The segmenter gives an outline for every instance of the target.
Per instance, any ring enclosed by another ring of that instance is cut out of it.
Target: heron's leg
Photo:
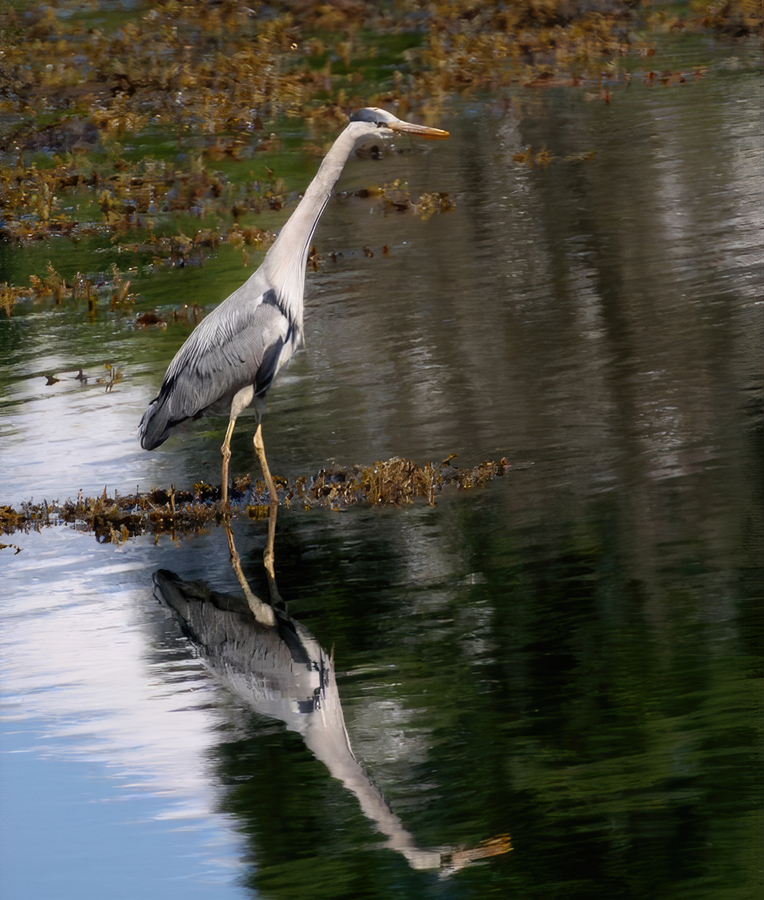
[[[280,598],[276,588],[274,566],[274,549],[276,522],[279,502],[276,487],[268,467],[262,434],[262,426],[258,424],[254,437],[254,447],[269,491],[270,499],[268,536],[264,557],[265,568],[268,574],[272,597],[272,602],[277,602]]]
[[[222,501],[224,505],[228,505],[228,492],[229,462],[231,457],[230,444],[236,420],[235,416],[230,418],[229,423],[221,450],[223,458],[222,475]]]
[[[272,607],[263,601],[253,593],[243,572],[239,555],[236,549],[234,541],[234,535],[230,524],[225,523],[232,565],[243,590],[249,606],[256,620],[266,626],[273,627],[276,623],[275,613]]]

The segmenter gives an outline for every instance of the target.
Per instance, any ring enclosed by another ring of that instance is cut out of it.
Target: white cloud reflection
[[[241,846],[230,819],[217,812],[218,796],[211,757],[227,715],[220,698],[201,664],[189,657],[183,646],[173,647],[175,630],[165,632],[166,615],[152,595],[145,559],[148,539],[135,541],[120,550],[64,528],[13,537],[25,549],[14,557],[3,555],[2,635],[2,715],[4,735],[32,727],[37,737],[28,748],[37,758],[89,763],[71,768],[70,777],[90,786],[93,769],[108,776],[101,800],[117,802],[140,796],[140,816],[145,816],[147,797],[153,822],[165,822],[168,829],[200,832],[186,850],[196,849],[187,866],[221,890],[220,879],[230,880],[239,863]],[[83,827],[92,813],[84,799],[75,811],[71,828]],[[128,819],[136,814],[133,804],[127,803],[123,815]]]

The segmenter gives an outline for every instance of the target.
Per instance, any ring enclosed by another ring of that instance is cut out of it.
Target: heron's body
[[[186,341],[168,368],[160,393],[149,407],[141,423],[141,445],[151,451],[168,438],[173,427],[189,419],[211,414],[228,414],[235,418],[257,398],[264,397],[276,373],[302,345],[302,308],[292,313],[280,300],[276,288],[267,286],[261,268],[222,304],[205,317]]]
[[[307,258],[313,233],[348,157],[358,145],[374,137],[389,138],[397,131],[417,134],[431,138],[448,138],[448,132],[402,122],[390,114],[378,109],[365,109],[356,114],[325,156],[318,172],[256,272],[198,325],[170,363],[158,396],[149,404],[139,428],[141,447],[151,451],[163,443],[177,424],[209,414],[229,414],[229,424],[223,448],[223,500],[227,499],[228,464],[232,432],[238,415],[254,402],[258,421],[255,443],[273,499],[275,492],[265,463],[259,425],[263,399],[277,372],[303,344],[303,298]]]

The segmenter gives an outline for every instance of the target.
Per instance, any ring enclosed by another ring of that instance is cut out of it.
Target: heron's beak
[[[428,139],[437,140],[448,139],[450,135],[448,131],[443,130],[427,126],[410,123],[399,120],[388,124],[388,128],[393,131],[410,134]]]

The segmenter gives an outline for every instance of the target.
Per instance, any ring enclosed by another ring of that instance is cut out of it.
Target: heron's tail
[[[169,436],[170,430],[176,422],[171,422],[167,405],[166,398],[161,394],[151,402],[141,420],[139,428],[139,437],[142,448],[146,450],[153,450],[160,446]]]

